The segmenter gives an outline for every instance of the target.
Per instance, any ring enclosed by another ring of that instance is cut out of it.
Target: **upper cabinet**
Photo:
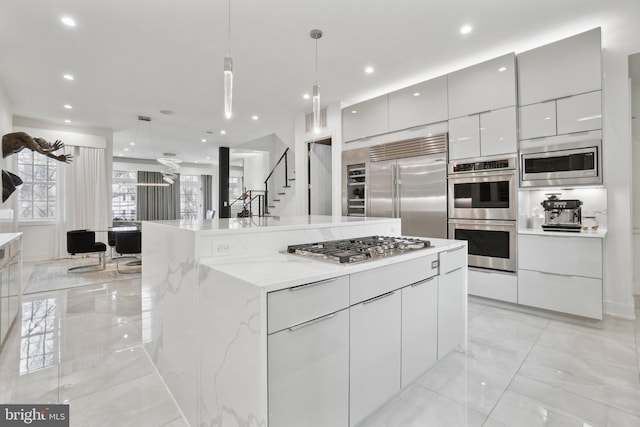
[[[396,131],[426,124],[438,122],[447,120],[448,116],[447,107],[447,76],[442,76],[390,93],[388,101],[389,109],[389,131]]]
[[[601,41],[601,34],[600,27],[538,48],[518,54],[518,73],[519,105],[522,106],[578,94],[601,90],[602,86]]]
[[[370,136],[377,135],[389,132],[389,109],[388,94],[380,96],[357,104],[354,104],[342,110],[342,121],[343,141],[350,141]]]
[[[448,102],[449,118],[454,118],[516,105],[516,81],[515,54],[512,53],[448,74]]]
[[[513,153],[517,152],[516,107],[512,106],[505,108],[456,118],[449,121],[449,161],[477,157]]]

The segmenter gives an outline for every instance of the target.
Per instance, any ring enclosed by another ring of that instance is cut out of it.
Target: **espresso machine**
[[[557,231],[580,232],[582,225],[582,220],[581,209],[582,201],[576,199],[560,200],[558,197],[559,193],[550,193],[547,200],[544,200],[541,204],[545,213],[545,222],[542,226],[543,230],[548,231]]]

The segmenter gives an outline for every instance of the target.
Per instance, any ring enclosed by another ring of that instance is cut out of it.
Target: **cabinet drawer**
[[[494,272],[488,272],[471,269],[468,270],[468,293],[472,295],[504,301],[513,303],[517,303],[518,290],[517,285],[517,275]]]
[[[558,134],[562,134],[600,129],[602,129],[602,106],[601,91],[598,91],[557,100],[556,104],[557,112],[557,128]]]
[[[518,280],[518,303],[525,305],[587,317],[591,318],[602,319],[602,280],[594,278],[551,274],[525,270],[520,270]]]
[[[437,254],[430,255],[382,267],[372,269],[358,273],[355,273],[350,276],[350,305],[357,304],[357,303],[420,281],[438,274]]]
[[[339,310],[349,306],[349,276],[338,277],[269,293],[267,299],[268,334],[286,328]]]
[[[439,254],[439,261],[440,269],[439,271],[441,275],[465,266],[467,265],[467,260],[468,256],[467,251],[467,246],[463,245],[455,248],[450,249]]]
[[[602,239],[590,238],[526,235],[520,234],[518,238],[518,265],[519,269],[533,270],[552,273],[598,278],[602,278]]]

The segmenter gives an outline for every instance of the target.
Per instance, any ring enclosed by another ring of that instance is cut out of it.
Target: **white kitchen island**
[[[398,256],[348,265],[341,265],[281,253],[288,245],[371,235],[400,235],[398,220],[365,218],[295,217],[263,225],[234,229],[159,223],[143,223],[143,326],[146,330],[146,349],[190,424],[223,426],[354,425],[453,348],[466,346],[466,242],[431,239],[436,247]]]

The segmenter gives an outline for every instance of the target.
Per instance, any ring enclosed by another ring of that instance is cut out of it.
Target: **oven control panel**
[[[448,168],[450,174],[460,173],[479,172],[494,171],[515,169],[515,157],[511,157],[507,158],[480,161],[455,163],[450,163]]]

